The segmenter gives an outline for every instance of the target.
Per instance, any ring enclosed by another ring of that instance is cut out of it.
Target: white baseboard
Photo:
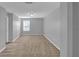
[[[11,41],[13,42],[17,41],[15,40],[17,39],[21,36],[19,35],[14,39]]]
[[[53,42],[46,36],[48,35],[43,34],[43,36],[47,39],[59,50],[61,49]]]
[[[7,47],[2,47],[4,48],[0,49],[0,54],[3,50],[4,52],[4,49]]]

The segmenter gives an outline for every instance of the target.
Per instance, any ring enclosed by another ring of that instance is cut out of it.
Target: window
[[[23,20],[23,31],[30,31],[30,20]]]

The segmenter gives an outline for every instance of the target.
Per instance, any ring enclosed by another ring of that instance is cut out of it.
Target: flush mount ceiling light
[[[34,16],[32,13],[30,16]]]
[[[19,18],[31,18],[28,16],[19,16]]]
[[[30,16],[34,16],[36,13],[35,14],[32,10],[32,13],[31,11],[29,12],[25,15]]]
[[[36,15],[34,14],[29,13],[29,14],[26,15],[29,16],[31,16],[29,17]]]

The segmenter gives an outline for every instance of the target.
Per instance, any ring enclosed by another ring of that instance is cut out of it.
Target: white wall
[[[19,16],[17,16],[12,13],[9,13],[7,14],[8,18],[8,27],[9,25],[8,30],[8,42],[11,42],[15,39],[20,35],[20,19],[17,17]]]
[[[6,27],[7,23],[6,25],[7,19],[6,21],[7,17],[7,14],[5,9],[1,7],[0,8],[0,50],[6,46],[6,44],[5,46],[7,36],[6,35],[7,32],[6,29],[7,31]]]
[[[30,20],[30,31],[26,32],[28,31],[24,32],[26,31],[23,31],[23,25],[21,27],[21,31],[23,35],[27,35],[25,34],[30,35],[39,35],[43,34],[43,18],[23,18],[21,19],[23,24],[23,19],[24,20]]]
[[[60,48],[60,7],[56,9],[50,14],[48,15],[44,18],[44,32],[45,36],[47,36],[51,41],[55,43],[56,47]]]
[[[60,53],[61,51],[61,56],[66,57],[68,56],[67,52],[68,54],[68,49],[67,51],[68,47],[68,43],[67,40],[68,42],[67,38],[68,40],[67,35],[68,34],[67,29],[68,29],[67,26],[68,25],[67,22],[68,19],[67,18],[68,14],[67,16],[67,4],[68,3],[64,2],[60,4],[60,13],[61,17],[60,15],[61,25],[61,35],[60,33],[61,37],[61,47],[60,45],[61,50]]]
[[[0,50],[5,47],[6,47],[7,37],[7,17],[9,21],[8,23],[9,29],[8,27],[9,31],[8,29],[9,33],[9,38],[7,38],[11,40],[9,41],[11,41],[17,37],[19,35],[20,31],[20,21],[18,17],[10,13],[8,15],[6,11],[4,8],[0,7]]]
[[[44,20],[44,35],[47,36],[50,41],[54,42],[55,46],[59,48],[60,48],[60,56],[64,57],[68,56],[66,57],[71,56],[72,56],[72,16],[73,18],[72,14],[73,10],[72,12],[72,3],[62,2],[61,1],[59,8],[58,8],[53,11],[52,12],[52,13],[45,17]]]
[[[7,42],[12,42],[13,38],[13,14],[11,13],[7,13],[8,19],[8,38]]]
[[[20,28],[21,22],[19,21],[22,21],[18,18],[19,17],[13,14],[13,39],[16,39],[19,35],[20,37]]]
[[[8,35],[8,38],[10,42],[17,37],[20,33],[20,21],[18,17],[11,13],[7,13],[5,9],[1,7],[0,8],[0,52],[2,48],[3,49],[5,46],[6,48],[7,37]],[[8,32],[9,36],[8,34],[7,36],[7,18],[9,22],[8,23]]]

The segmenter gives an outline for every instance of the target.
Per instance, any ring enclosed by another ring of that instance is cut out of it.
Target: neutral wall
[[[23,18],[21,19],[23,24],[23,19],[24,20],[30,20],[30,31],[27,32],[28,31],[24,32],[26,31],[23,31],[23,25],[21,27],[21,31],[23,35],[39,35],[43,34],[43,18]]]
[[[6,27],[7,23],[6,25],[7,20],[6,22],[7,16],[7,14],[5,9],[1,7],[0,8],[0,49],[4,48],[6,45],[5,44],[7,36],[6,38],[6,36],[7,30],[6,32],[7,28],[6,30],[7,25]]]
[[[52,13],[45,17],[44,20],[44,32],[45,36],[47,36],[50,41],[54,42],[55,46],[58,46],[56,47],[60,48],[60,56],[63,57],[67,57],[65,56],[69,57],[67,56],[72,56],[72,50],[73,52],[72,47],[72,41],[73,43],[72,36],[72,27],[73,29],[72,24],[73,20],[72,22],[73,12],[72,7],[72,3],[68,2],[69,3],[65,2],[61,2],[59,8],[58,8],[53,11],[52,12]]]
[[[8,19],[8,42],[12,42],[13,38],[13,14],[11,13],[7,13]]]
[[[20,25],[21,23],[19,18],[17,17],[19,16],[13,15],[13,39],[16,39],[19,35],[20,37]]]
[[[51,41],[55,43],[56,47],[60,48],[60,7],[56,9],[50,14],[48,15],[44,18],[44,32],[45,36],[47,36]]]
[[[7,14],[8,18],[8,42],[12,42],[15,38],[16,40],[16,37],[20,35],[20,19],[17,17],[19,16],[17,16],[12,13],[9,13]]]
[[[72,24],[73,20],[72,19],[73,15],[72,2],[61,2],[60,5],[60,33],[61,31],[60,36],[60,42],[61,40],[60,44],[61,42],[60,47],[60,56],[63,57],[71,57],[73,52],[73,47],[72,43],[73,41],[72,37],[73,33],[72,31],[73,25]]]
[[[60,4],[60,15],[61,27],[60,26],[61,30],[61,35],[60,33],[61,37],[61,47],[60,45],[61,50],[60,53],[61,51],[61,56],[66,57],[67,57],[67,54],[68,50],[67,52],[68,47],[66,46],[68,46],[67,39],[67,28],[68,30],[67,25],[67,4],[68,3],[64,2]]]

